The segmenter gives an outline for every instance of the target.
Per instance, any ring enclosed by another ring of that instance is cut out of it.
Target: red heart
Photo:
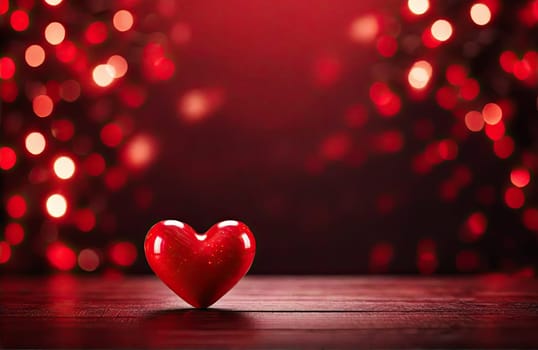
[[[254,236],[248,227],[243,223],[232,220],[223,221],[214,225],[205,234],[197,234],[195,230],[188,225],[176,220],[163,220],[151,227],[146,236],[144,245],[145,255],[150,266],[157,276],[171,289],[179,296],[192,306],[199,308],[205,308],[213,304],[232,288],[248,271],[254,259],[256,247]]]

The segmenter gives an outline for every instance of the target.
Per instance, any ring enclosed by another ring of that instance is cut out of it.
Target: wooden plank
[[[472,278],[362,277],[248,277],[210,310],[193,310],[180,300],[155,278],[129,278],[117,280],[57,276],[44,279],[0,279],[0,347],[122,347],[227,347],[235,345],[249,347],[404,347],[538,347],[538,284],[536,280],[525,280],[496,276]]]

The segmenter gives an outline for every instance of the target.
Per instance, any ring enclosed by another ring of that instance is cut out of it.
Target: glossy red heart
[[[223,221],[214,225],[205,234],[199,234],[188,225],[176,220],[163,220],[151,227],[146,236],[144,245],[145,255],[150,266],[157,276],[171,289],[179,296],[192,306],[199,308],[205,308],[213,304],[225,294],[247,273],[254,259],[256,247],[254,236],[248,227],[243,223],[232,220]]]

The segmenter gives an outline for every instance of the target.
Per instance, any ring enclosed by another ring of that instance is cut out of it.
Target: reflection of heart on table
[[[239,346],[247,346],[253,342],[255,336],[256,330],[254,319],[246,312],[237,312],[232,310],[216,309],[203,310],[183,309],[170,309],[151,313],[141,321],[140,328],[145,334],[146,346],[157,347],[177,346],[183,342],[185,346],[207,345],[210,343],[215,346],[228,346],[232,344]],[[213,332],[218,335],[210,340],[205,336],[201,337],[196,334],[202,333]],[[169,337],[160,338],[158,334],[174,334],[173,342],[168,345]]]
[[[214,225],[205,234],[199,234],[188,225],[176,220],[164,220],[154,225],[147,234],[144,247],[148,263],[158,277],[179,296],[194,307],[204,308],[213,304],[232,288],[246,273],[252,264],[255,255],[256,247],[254,236],[246,225],[240,222],[232,220],[223,221]]]

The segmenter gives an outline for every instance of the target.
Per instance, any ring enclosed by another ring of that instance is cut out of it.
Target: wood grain
[[[538,348],[538,282],[534,279],[516,279],[500,275],[454,278],[386,277],[292,277],[262,276],[248,277],[209,310],[193,310],[153,277],[113,279],[95,278],[76,278],[65,274],[46,278],[0,278],[0,348],[148,348],[191,347],[302,348],[306,347],[353,348],[361,347],[376,348]]]

